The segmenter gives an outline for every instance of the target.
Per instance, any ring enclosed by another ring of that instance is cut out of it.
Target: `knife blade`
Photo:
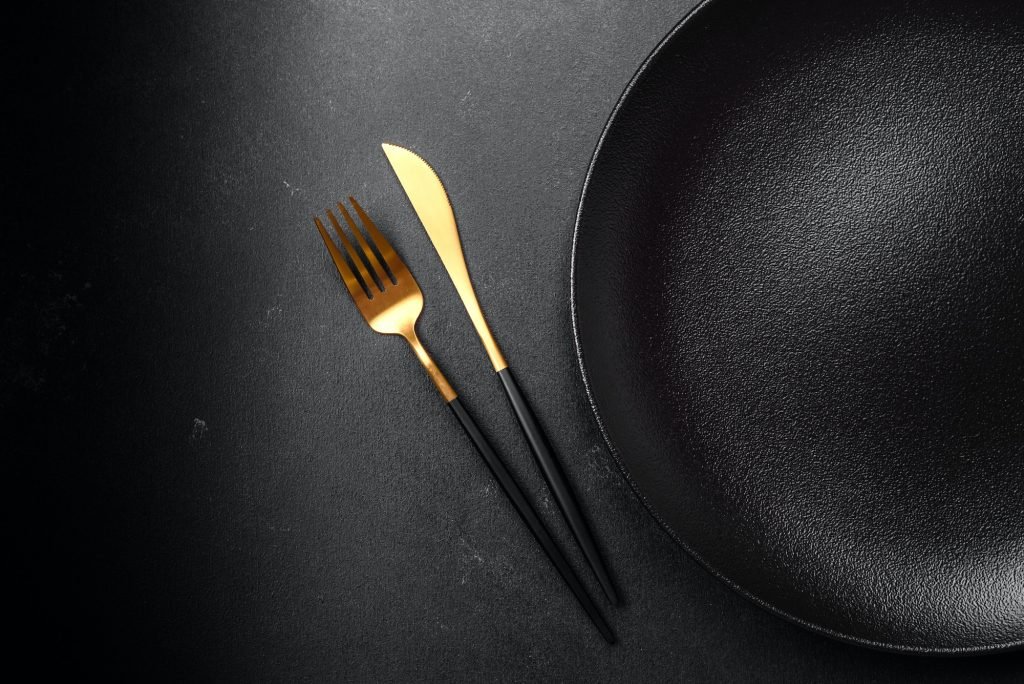
[[[441,181],[430,165],[414,152],[400,146],[384,143],[382,147],[405,192],[443,263],[485,348],[495,372],[503,371],[508,365],[484,317],[469,276],[453,211],[446,191]]]
[[[618,596],[584,517],[543,431],[529,403],[519,387],[484,317],[470,279],[453,210],[446,189],[434,169],[416,153],[394,144],[383,143],[382,148],[408,198],[448,272],[482,342],[536,460],[560,509],[609,601],[615,606],[618,602]]]

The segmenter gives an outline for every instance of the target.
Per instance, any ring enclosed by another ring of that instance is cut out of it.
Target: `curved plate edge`
[[[1004,653],[1024,648],[1024,640],[986,645],[956,648],[941,647],[935,648],[868,640],[849,635],[800,618],[785,611],[753,594],[720,573],[684,541],[656,511],[630,475],[608,433],[587,375],[578,322],[576,273],[578,248],[583,207],[599,155],[619,111],[651,63],[699,11],[716,0],[703,0],[678,22],[645,58],[619,97],[601,132],[586,173],[574,222],[570,270],[570,314],[577,361],[588,402],[606,447],[633,493],[662,529],[680,547],[706,571],[732,590],[766,611],[817,634],[847,643],[887,652],[915,655],[963,656]]]

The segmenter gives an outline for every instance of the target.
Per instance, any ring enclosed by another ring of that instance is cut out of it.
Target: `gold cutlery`
[[[608,599],[614,606],[619,600],[585,519],[528,401],[521,391],[485,319],[470,279],[453,210],[443,184],[431,166],[413,151],[385,142],[382,147],[389,162],[451,278],[492,364],[538,464],[560,509]]]
[[[462,405],[456,393],[416,334],[416,324],[423,307],[423,297],[420,287],[403,261],[356,200],[349,196],[349,201],[369,239],[361,231],[345,205],[339,202],[337,208],[347,225],[349,234],[343,229],[332,210],[327,210],[327,218],[345,251],[340,251],[319,217],[314,217],[314,223],[352,299],[370,327],[376,332],[401,336],[408,342],[434,384],[525,523],[604,638],[614,644],[614,635],[533,507],[467,411]]]

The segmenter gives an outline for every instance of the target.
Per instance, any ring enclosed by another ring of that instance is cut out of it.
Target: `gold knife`
[[[414,152],[396,145],[385,143],[381,145],[398,179],[451,278],[502,385],[539,466],[584,555],[611,603],[617,605],[618,597],[587,524],[532,409],[517,384],[481,310],[467,268],[453,210],[446,191],[438,176],[429,164]]]

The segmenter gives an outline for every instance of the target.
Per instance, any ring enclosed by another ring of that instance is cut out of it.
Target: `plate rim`
[[[764,610],[814,633],[839,641],[880,651],[910,655],[957,656],[985,655],[1011,652],[1024,647],[1024,638],[1014,641],[963,647],[929,647],[866,639],[848,634],[796,616],[755,595],[714,568],[675,532],[650,503],[628,471],[610,437],[591,387],[585,364],[578,317],[577,259],[582,215],[588,192],[598,159],[619,112],[652,63],[669,43],[707,6],[721,0],[701,0],[684,15],[656,45],[641,63],[618,98],[603,128],[590,159],[581,190],[574,221],[570,263],[570,313],[576,361],[590,408],[606,447],[633,493],[666,534],[708,573],[735,592]]]

